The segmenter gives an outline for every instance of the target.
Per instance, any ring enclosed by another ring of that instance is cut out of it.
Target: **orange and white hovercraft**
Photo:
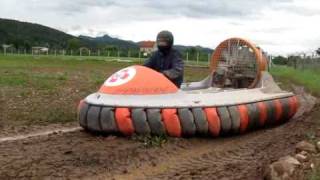
[[[199,135],[208,135],[215,136],[241,133],[267,126],[280,124],[290,119],[298,111],[298,99],[293,93],[281,90],[266,69],[267,64],[266,59],[261,50],[246,40],[239,38],[232,38],[224,41],[217,47],[212,56],[209,76],[200,82],[184,83],[179,90],[173,83],[160,73],[146,67],[136,65],[120,70],[107,79],[98,92],[91,94],[80,102],[78,110],[79,123],[85,130],[106,134],[122,134],[127,136],[135,134],[142,134],[167,135],[175,137],[187,137]]]

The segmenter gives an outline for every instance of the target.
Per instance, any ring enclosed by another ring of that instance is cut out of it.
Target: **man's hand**
[[[170,72],[168,71],[162,71],[161,73],[165,76],[170,79],[171,77],[170,76]]]

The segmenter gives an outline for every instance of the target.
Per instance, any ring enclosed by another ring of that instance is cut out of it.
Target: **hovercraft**
[[[260,49],[248,41],[240,38],[231,38],[220,43],[212,55],[211,59],[209,76],[200,82],[184,83],[179,90],[173,83],[160,73],[146,67],[137,65],[125,68],[115,73],[107,79],[98,91],[88,96],[80,102],[78,109],[78,118],[81,127],[90,132],[106,134],[121,134],[127,136],[135,134],[142,135],[166,135],[176,137],[189,137],[198,135],[215,136],[243,133],[247,131],[280,124],[285,122],[292,118],[298,109],[298,98],[292,93],[281,90],[275,82],[270,74],[266,71],[267,65],[266,57]]]

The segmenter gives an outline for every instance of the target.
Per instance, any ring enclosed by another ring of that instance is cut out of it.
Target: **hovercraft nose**
[[[135,65],[136,66],[131,66],[120,70],[109,77],[104,83],[101,87],[99,91],[101,93],[119,95],[150,95],[163,94],[174,93],[178,91],[178,88],[169,80],[162,74],[151,69],[143,66]]]

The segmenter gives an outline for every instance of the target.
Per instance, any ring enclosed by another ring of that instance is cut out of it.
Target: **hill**
[[[127,49],[132,48],[130,49],[139,48],[139,44],[132,41],[128,41],[116,38],[114,38],[108,35],[103,35],[105,36],[97,37],[79,36],[80,39],[82,39],[90,41],[96,43],[99,47],[99,45],[101,46],[105,45],[121,47],[122,48]]]
[[[70,35],[52,28],[37,24],[23,22],[12,20],[4,19],[0,19],[0,44],[13,44],[17,48],[25,48],[30,49],[31,46],[49,46],[53,48],[59,48],[66,47],[68,41],[74,37]]]
[[[77,37],[55,29],[45,26],[38,24],[13,20],[5,19],[0,19],[0,44],[11,44],[17,49],[25,49],[29,50],[33,46],[43,46],[48,47],[51,49],[78,49],[83,46],[87,47],[91,49],[114,49],[112,50],[121,49],[134,49],[138,50],[139,46],[138,42],[129,41],[116,38],[106,35],[100,37],[96,37],[82,36]],[[200,47],[200,46],[192,47],[194,46],[187,46],[177,45],[176,48],[182,51],[187,51],[194,50],[211,53],[212,49]]]

